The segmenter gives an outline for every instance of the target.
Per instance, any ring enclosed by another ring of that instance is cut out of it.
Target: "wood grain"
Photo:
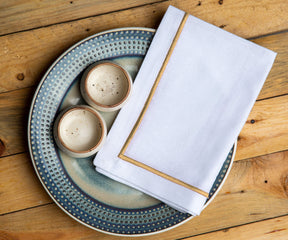
[[[287,122],[288,116],[288,95],[258,101],[256,102],[239,136],[235,161],[262,155],[285,150],[288,150],[288,126]],[[34,90],[33,88],[24,88],[16,91],[0,94],[0,136],[1,144],[0,148],[2,156],[5,156],[25,151],[27,149],[26,140],[27,119],[31,100]]]
[[[1,54],[1,48],[0,51],[0,70],[2,73],[0,76],[0,92],[4,92],[31,86],[37,84],[40,80],[45,71],[56,57],[65,49],[66,43],[65,41],[69,42],[74,41],[67,36],[63,36],[64,40],[58,43],[57,47],[53,47],[55,42],[48,43],[49,40],[44,38],[45,34],[44,32],[39,35],[28,36],[30,32],[24,33],[12,35],[4,41],[4,47]],[[259,96],[259,99],[271,97],[288,93],[288,76],[286,70],[288,67],[288,32],[252,40],[255,41],[254,42],[277,52],[278,53],[275,62]],[[33,44],[38,45],[37,51],[29,45],[25,44],[28,38]],[[19,48],[18,54],[13,48],[15,43]],[[61,33],[60,29],[55,33],[60,37]],[[7,37],[0,37],[0,44],[2,40]],[[41,40],[45,39],[45,44]],[[20,35],[27,35],[25,36],[18,36]]]
[[[0,1],[0,35],[21,31],[29,29],[41,27],[49,25],[88,17],[135,7],[155,2],[158,2],[155,0],[144,0],[140,1],[130,0],[121,1],[117,0],[111,0],[107,1],[97,0],[92,1],[88,0],[67,0],[33,1],[20,0],[16,1]]]
[[[288,126],[287,122],[288,116],[288,95],[277,97],[256,102],[239,136],[236,156],[235,161],[253,157],[288,149]],[[11,92],[0,94],[0,124],[1,156],[5,156],[25,151],[27,149],[26,142],[26,128],[31,99],[35,88],[26,88]]]
[[[28,120],[28,115],[31,101],[33,94],[34,88],[26,88],[12,92],[7,92],[0,95],[0,156],[5,156],[25,151],[27,150],[27,137],[26,132]]]
[[[30,157],[27,153],[10,156],[5,158],[0,158],[0,187],[1,191],[0,198],[0,214],[3,214],[23,209],[52,202],[52,200],[45,191],[40,182],[34,171]]]
[[[277,31],[286,30],[288,26],[288,18],[286,13],[288,9],[288,3],[284,0],[261,1],[256,3],[252,0],[246,1],[221,0],[216,1],[212,0],[206,1],[194,1],[172,0],[171,4],[192,14],[197,17],[238,35],[245,38],[248,38],[262,35]],[[280,21],[280,15],[282,19]]]
[[[286,96],[277,97],[264,100],[256,102],[238,138],[238,148],[236,153],[235,160],[239,160],[253,157],[284,150],[288,149],[288,95],[284,95]]]
[[[270,98],[276,96],[282,95],[288,93],[288,76],[287,72],[288,66],[288,32],[281,34],[276,34],[271,36],[263,37],[252,40],[255,43],[272,50],[276,52],[277,54],[275,61],[272,68],[258,97],[258,100],[266,98]]]
[[[174,0],[161,4],[167,7],[169,3],[207,21],[236,33],[244,37],[260,35],[282,30],[287,28],[288,20],[287,15],[288,5],[286,0],[264,0],[257,4],[251,0],[243,2],[236,2],[232,0],[218,1],[210,0],[204,1],[192,0]],[[148,0],[138,1],[128,0],[124,2],[119,0],[105,1],[94,1],[84,0],[80,1],[76,0],[70,1],[63,0],[43,1],[29,1],[20,0],[16,1],[2,1],[0,7],[0,35],[49,25],[98,15],[126,9],[133,8],[133,12],[135,7],[155,2],[157,0]],[[145,11],[145,6],[140,8]]]
[[[159,23],[169,4],[175,5],[217,26],[221,26],[225,29],[242,37],[248,38],[282,30],[288,29],[288,18],[286,14],[288,11],[288,5],[286,0],[276,1],[264,0],[258,5],[254,1],[236,2],[227,0],[220,5],[217,1],[211,0],[203,2],[199,7],[197,1],[185,0],[175,1],[165,2],[155,4],[113,13],[50,26],[25,32],[18,33],[0,37],[0,72],[2,73],[0,77],[0,92],[10,91],[16,89],[35,85],[39,82],[44,73],[56,58],[72,45],[88,36],[108,29],[133,26],[156,28]],[[287,52],[287,35],[281,35],[283,39],[271,38],[267,38],[268,45],[273,50],[279,51],[281,55]],[[286,58],[279,59],[283,72],[287,64]],[[277,74],[273,79],[278,78],[278,84],[281,80]],[[287,82],[287,74],[283,77]]]
[[[225,0],[144,0],[110,1],[68,0],[36,1],[14,0],[0,2],[0,169],[0,240],[83,239],[127,239],[127,237],[115,237],[92,230],[80,224],[60,210],[44,190],[34,171],[27,150],[26,130],[30,103],[35,89],[44,73],[60,54],[72,45],[90,35],[113,28],[135,26],[157,28],[169,4],[176,6],[206,21],[235,34],[253,41],[278,53],[276,60],[254,107],[240,135],[235,162],[225,184],[214,200],[199,216],[176,228],[153,236],[141,237],[136,239],[241,239],[272,239],[287,239],[288,213],[288,84],[288,2],[284,0],[241,1]]]
[[[287,225],[288,227],[288,216],[279,217],[267,220],[246,225],[222,230],[214,232],[207,234],[199,235],[199,236],[184,238],[187,240],[216,240],[214,239],[229,240],[233,239],[242,240],[248,240],[246,239],[253,240],[273,239],[282,240],[287,240],[288,232]]]
[[[174,239],[201,234],[221,229],[225,229],[269,218],[277,217],[288,214],[288,151],[246,160],[235,162],[229,176],[223,187],[214,200],[199,216],[180,226],[167,232],[161,233],[157,235],[157,239]],[[61,211],[55,204],[51,204],[4,215],[0,217],[2,235],[9,239],[79,239],[81,235],[88,239],[94,239],[98,237],[102,239],[119,239],[119,237],[114,237],[94,231],[81,225]],[[30,168],[23,168],[23,174],[21,180],[27,182],[22,184],[23,188],[22,193],[36,190],[39,186],[38,182],[27,180],[34,174]],[[25,202],[25,193],[13,202],[17,209]],[[41,201],[46,201],[46,195],[39,193],[38,200],[34,199],[36,207]],[[16,169],[15,174],[22,169],[23,164],[28,164],[23,161],[18,161],[19,166],[14,168]],[[155,235],[150,237],[142,237],[138,239],[155,239]],[[1,207],[4,207],[7,202],[2,200]],[[12,193],[13,189],[5,188],[8,191]],[[12,160],[7,157],[3,161]]]

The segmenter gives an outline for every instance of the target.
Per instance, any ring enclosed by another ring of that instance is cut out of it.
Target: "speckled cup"
[[[61,150],[70,156],[77,158],[81,158],[88,157],[96,153],[100,149],[103,144],[106,137],[107,131],[106,124],[104,120],[101,116],[96,110],[89,106],[80,105],[71,107],[61,112],[57,117],[55,121],[53,130],[56,143]]]
[[[132,80],[130,75],[124,68],[117,64],[113,62],[109,61],[104,61],[102,62],[98,62],[92,65],[86,69],[82,76],[80,86],[81,93],[86,102],[91,106],[96,109],[100,111],[107,112],[115,111],[121,108],[127,101],[131,93],[132,85]]]

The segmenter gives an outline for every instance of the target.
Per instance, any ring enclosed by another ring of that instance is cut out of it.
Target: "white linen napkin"
[[[276,57],[276,53],[243,39],[192,16],[170,5],[160,24],[134,83],[132,96],[127,104],[122,108],[109,133],[105,144],[94,159],[95,169],[111,178],[140,190],[156,198],[181,211],[195,215],[199,215],[207,198],[204,194],[209,192],[234,142],[241,130],[269,72]]]

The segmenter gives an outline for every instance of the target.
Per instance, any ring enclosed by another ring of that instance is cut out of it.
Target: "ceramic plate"
[[[81,223],[93,229],[112,234],[121,235],[142,235],[156,233],[172,228],[192,218],[191,215],[179,212],[156,200],[138,191],[114,181],[96,172],[92,162],[92,158],[80,159],[75,159],[67,156],[56,147],[53,138],[52,131],[54,118],[60,110],[71,105],[84,103],[79,92],[79,80],[84,70],[93,63],[100,60],[110,60],[119,63],[125,67],[134,78],[142,62],[154,34],[154,30],[145,28],[125,28],[103,32],[87,38],[73,46],[57,59],[44,76],[40,83],[33,99],[29,117],[28,130],[28,141],[32,161],[37,174],[44,187],[56,204],[67,214]],[[235,152],[236,143],[232,148],[210,192],[209,198],[204,206],[210,203],[223,183],[229,172]],[[112,124],[117,112],[103,114],[108,126]]]

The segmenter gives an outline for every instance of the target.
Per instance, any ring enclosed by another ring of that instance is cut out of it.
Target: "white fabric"
[[[246,120],[276,57],[276,53],[264,48],[196,18],[190,15],[186,23],[155,93],[144,117],[125,153],[129,157],[205,191],[209,192],[221,167]],[[118,156],[142,109],[184,15],[183,11],[170,6],[167,11],[156,33],[134,83],[132,96],[127,104],[121,110],[108,135],[106,142],[95,158],[96,170],[116,180],[131,186],[157,198],[171,206],[181,211],[196,215],[200,214],[206,199],[201,195],[123,160]]]

